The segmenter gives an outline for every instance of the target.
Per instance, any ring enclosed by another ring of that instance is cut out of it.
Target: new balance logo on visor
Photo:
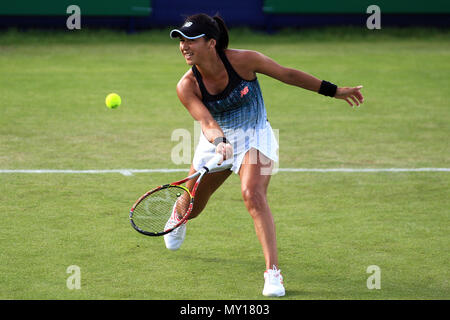
[[[240,95],[241,93],[241,98],[249,92],[248,86],[245,87],[245,88],[241,90]]]

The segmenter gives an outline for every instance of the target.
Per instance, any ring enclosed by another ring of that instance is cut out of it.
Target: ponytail
[[[217,24],[219,31],[219,36],[217,40],[216,47],[217,52],[223,51],[228,48],[229,40],[228,30],[225,24],[225,23],[221,17],[217,15],[216,14],[213,18],[214,20]]]
[[[203,13],[199,13],[188,17],[185,21],[185,25],[188,21],[202,26],[203,33],[205,33],[205,39],[208,40],[214,38],[216,41],[216,50],[218,53],[223,51],[228,48],[229,40],[228,30],[223,19],[219,16],[217,14],[213,17]]]

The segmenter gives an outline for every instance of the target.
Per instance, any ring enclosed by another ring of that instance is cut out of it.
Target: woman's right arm
[[[218,138],[225,137],[223,131],[214,119],[209,111],[195,92],[197,87],[195,80],[186,75],[177,83],[177,94],[181,102],[186,108],[193,118],[200,123],[202,131],[207,140],[212,144]],[[230,159],[233,153],[231,144],[219,143],[216,152],[224,154],[224,159]]]

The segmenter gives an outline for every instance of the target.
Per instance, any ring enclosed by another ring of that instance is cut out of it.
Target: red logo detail
[[[242,90],[241,89],[240,95],[241,93],[241,98],[249,92],[248,86],[247,86]]]

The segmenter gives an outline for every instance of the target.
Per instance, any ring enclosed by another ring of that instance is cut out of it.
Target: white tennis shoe
[[[165,243],[167,249],[172,250],[178,250],[181,246],[184,241],[186,234],[186,224],[187,220],[175,229],[169,233],[164,235],[164,239]],[[165,230],[170,229],[174,226],[178,224],[180,220],[176,211],[176,203],[173,208],[172,214],[167,222],[165,226]]]
[[[273,297],[277,297],[284,296],[285,294],[285,289],[283,285],[283,278],[281,274],[281,270],[277,269],[276,266],[273,266],[273,269],[269,269],[265,271],[264,276],[265,282],[264,286],[263,293],[264,296]]]

